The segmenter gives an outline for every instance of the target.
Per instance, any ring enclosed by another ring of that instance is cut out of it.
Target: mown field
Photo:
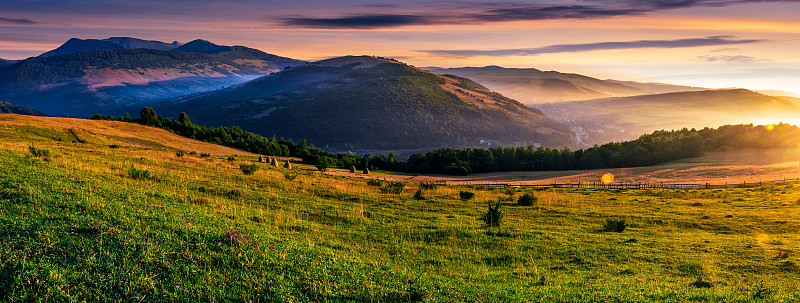
[[[408,181],[398,193],[386,184],[370,185],[367,180],[319,173],[311,167],[295,164],[291,171],[256,162],[257,156],[198,142],[182,147],[169,133],[160,138],[118,139],[102,129],[137,128],[129,133],[150,133],[150,128],[97,120],[98,128],[78,128],[66,120],[31,120],[0,114],[0,290],[0,302],[180,301],[185,302],[736,302],[800,302],[800,235],[800,185],[718,190],[540,190],[467,186],[427,186]],[[500,201],[504,216],[500,227],[488,227],[479,219],[487,210],[487,203]],[[622,233],[603,230],[608,220],[624,220],[628,225]],[[525,193],[537,196],[537,206],[518,206],[515,201]],[[252,175],[244,175],[241,164],[259,167]],[[476,193],[472,199],[461,199],[461,190]],[[48,151],[34,155],[29,146]],[[70,129],[83,129],[78,140]],[[414,197],[420,187],[422,197]]]

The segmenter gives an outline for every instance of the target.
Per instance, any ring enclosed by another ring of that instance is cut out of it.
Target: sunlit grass
[[[423,189],[424,201],[412,198],[420,183],[407,182],[402,193],[385,193],[363,179],[319,174],[306,165],[294,165],[295,180],[285,178],[286,171],[257,161],[257,155],[239,156],[229,162],[226,155],[212,153],[210,158],[175,154],[178,147],[151,148],[127,144],[112,149],[114,143],[87,133],[86,143],[58,141],[51,138],[69,134],[59,130],[0,127],[0,290],[0,301],[194,301],[283,302],[523,302],[538,301],[593,302],[710,301],[798,301],[800,185],[724,190],[625,190],[500,188],[473,186],[441,186]],[[504,216],[500,228],[487,228],[480,219],[489,203],[500,201]],[[629,226],[621,233],[602,231],[607,220],[625,220]],[[50,152],[50,162],[32,156],[26,147],[31,143]],[[538,197],[537,207],[516,206],[517,199],[527,192]],[[149,179],[133,179],[128,172],[131,167],[152,172]],[[259,166],[252,175],[243,175],[240,164]],[[697,288],[693,285],[701,275],[713,287]],[[461,191],[475,192],[474,199],[460,199]]]

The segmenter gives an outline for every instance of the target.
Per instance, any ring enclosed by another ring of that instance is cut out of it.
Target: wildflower
[[[53,160],[47,157],[45,157],[44,156],[43,161],[49,162]]]
[[[545,273],[544,275],[543,273],[540,277],[539,281],[542,283],[546,282],[547,280]]]
[[[412,283],[413,281],[413,280],[409,278],[409,279],[406,280],[407,283]]]

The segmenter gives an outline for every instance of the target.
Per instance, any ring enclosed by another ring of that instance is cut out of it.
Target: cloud
[[[425,17],[410,15],[394,15],[384,14],[382,15],[359,15],[340,18],[332,18],[328,19],[322,18],[286,18],[282,19],[284,24],[290,26],[310,28],[348,28],[359,29],[374,28],[424,24],[429,23]]]
[[[732,36],[710,36],[712,37],[669,40],[644,40],[620,42],[605,42],[582,44],[563,44],[532,48],[507,49],[485,50],[419,50],[423,52],[437,55],[448,56],[462,57],[481,56],[512,56],[535,55],[549,53],[560,53],[599,50],[629,49],[644,48],[676,48],[706,46],[737,44],[744,44],[764,42],[765,40],[750,39],[740,40]]]
[[[278,19],[283,25],[294,27],[340,29],[346,28],[359,29],[366,29],[418,25],[441,24],[477,24],[493,22],[539,20],[556,19],[588,19],[647,14],[664,10],[694,7],[720,7],[738,4],[774,2],[796,3],[800,0],[598,0],[589,5],[547,5],[532,3],[478,3],[453,9],[453,3],[435,2],[423,8],[414,7],[418,9],[428,10],[414,14],[394,14],[390,12],[394,9],[403,9],[398,6],[390,5],[377,7],[387,11],[377,14],[365,14],[325,18],[311,17],[282,18]]]
[[[737,55],[719,55],[717,56],[701,56],[697,58],[707,62],[729,62],[744,63],[748,63],[758,61],[764,61],[751,56]]]
[[[33,25],[38,24],[40,23],[29,19],[24,19],[22,18],[18,19],[10,18],[0,17],[0,23],[5,23],[21,25]]]

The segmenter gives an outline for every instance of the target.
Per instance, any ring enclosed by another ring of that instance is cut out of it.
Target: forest
[[[800,136],[800,128],[791,124],[761,125],[726,125],[718,128],[686,129],[668,131],[662,130],[642,135],[636,140],[611,143],[573,151],[568,148],[559,149],[526,147],[502,147],[457,149],[443,148],[424,154],[414,154],[405,162],[396,159],[394,155],[357,155],[351,152],[334,154],[310,145],[305,140],[296,144],[289,139],[264,137],[245,131],[238,127],[222,127],[210,128],[193,124],[185,113],[180,114],[178,120],[167,119],[157,115],[152,108],[143,108],[139,119],[133,119],[128,115],[121,117],[96,115],[91,119],[133,122],[164,129],[185,137],[216,144],[227,146],[262,155],[299,157],[306,163],[323,167],[349,168],[354,165],[359,169],[365,168],[401,172],[458,175],[506,171],[544,171],[633,167],[653,165],[675,160],[701,156],[707,151],[720,151],[750,148],[759,149],[797,147]]]

